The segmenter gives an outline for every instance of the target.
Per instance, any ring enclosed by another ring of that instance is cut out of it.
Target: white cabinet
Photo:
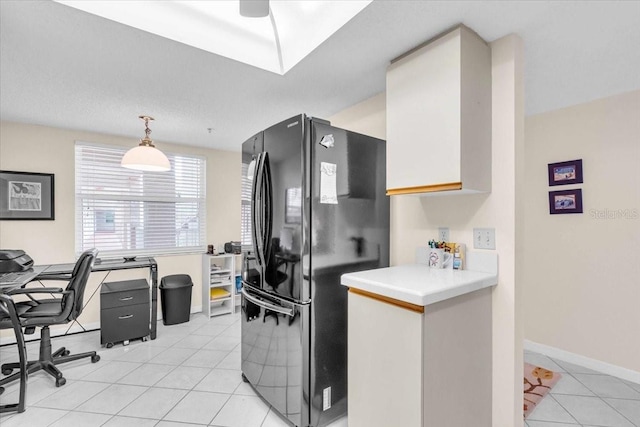
[[[492,373],[491,288],[486,288],[425,306],[419,306],[351,288],[348,297],[348,427],[379,427],[400,426],[407,427],[462,426],[490,427],[492,423]]]
[[[392,61],[387,71],[386,103],[387,125],[387,195],[454,191],[466,193],[489,192],[491,187],[491,51],[487,43],[467,27],[461,25]]]
[[[235,305],[236,285],[235,280],[236,276],[235,255],[230,254],[220,255],[210,255],[204,254],[203,259],[202,296],[202,312],[209,317],[216,315],[234,313]]]
[[[350,291],[348,298],[348,427],[398,426],[409,427],[421,427],[421,397],[422,393],[421,364],[422,347],[421,342],[422,314],[377,301]],[[396,390],[398,394],[391,396]]]

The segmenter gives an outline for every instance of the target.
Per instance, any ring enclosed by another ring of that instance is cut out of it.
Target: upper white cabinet
[[[469,28],[460,25],[392,61],[387,72],[386,112],[387,116],[387,194],[392,195],[449,191],[470,193],[491,191],[491,54],[489,45]]]

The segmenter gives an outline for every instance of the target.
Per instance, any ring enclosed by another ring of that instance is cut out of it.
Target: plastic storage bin
[[[161,293],[161,306],[164,325],[171,325],[189,322],[193,282],[190,276],[185,274],[177,274],[163,277],[159,286]]]

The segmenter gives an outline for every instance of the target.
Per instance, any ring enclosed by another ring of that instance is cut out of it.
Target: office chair
[[[17,303],[21,326],[22,325],[27,335],[33,333],[36,327],[41,327],[41,336],[39,356],[39,360],[26,362],[28,374],[43,370],[55,378],[57,387],[64,385],[66,380],[56,365],[87,357],[91,358],[92,363],[98,362],[100,358],[95,351],[71,355],[69,351],[63,347],[54,352],[51,351],[51,342],[49,326],[59,324],[66,324],[76,319],[82,313],[84,291],[98,251],[94,249],[82,253],[70,275],[48,275],[44,274],[35,278],[36,281],[51,280],[61,280],[68,281],[68,285],[64,290],[60,288],[23,288],[10,292],[10,295],[27,295],[29,301]],[[19,363],[8,363],[2,365],[0,369],[4,375],[10,375],[13,369],[21,367]],[[60,298],[38,300],[32,296],[39,293],[60,294]],[[2,380],[3,383],[9,382],[18,377],[21,373],[16,373]]]
[[[16,338],[16,343],[20,362],[19,365],[21,369],[20,374],[20,383],[18,403],[0,405],[0,413],[15,411],[20,413],[25,411],[25,403],[27,380],[28,377],[26,367],[27,361],[26,348],[15,304],[9,296],[0,294],[0,329],[14,329],[14,333]],[[0,386],[0,394],[4,393],[4,388]],[[6,383],[3,378],[0,382],[1,386]]]

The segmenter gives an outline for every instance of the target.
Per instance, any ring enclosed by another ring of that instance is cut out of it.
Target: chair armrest
[[[71,274],[43,274],[34,278],[32,281],[53,280],[66,281],[70,281],[72,277],[71,278]]]
[[[61,288],[32,288],[28,289],[24,288],[20,288],[7,292],[8,295],[31,294],[40,293],[55,293],[66,294],[70,291],[66,291]]]

